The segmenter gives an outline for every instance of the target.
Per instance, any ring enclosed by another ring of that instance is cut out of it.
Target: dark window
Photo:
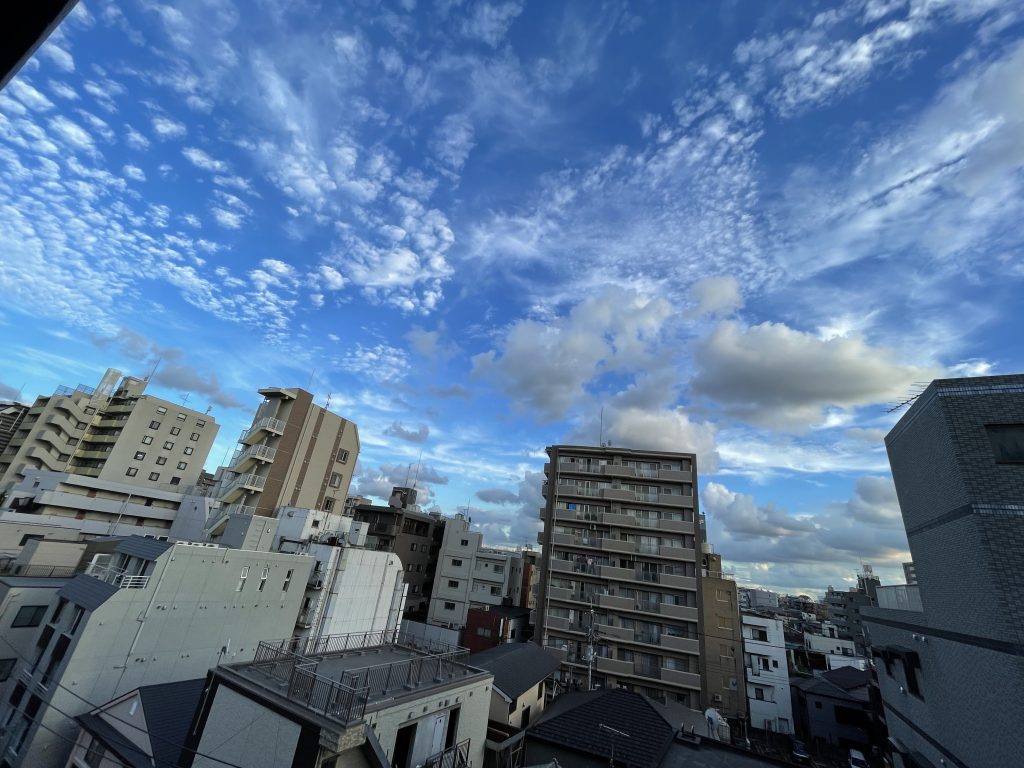
[[[346,463],[349,457],[349,451],[346,449],[339,449],[336,459],[338,463]]]
[[[445,602],[444,605],[444,609],[450,611],[455,609],[455,603],[453,602]]]
[[[452,566],[455,567],[460,567],[463,565],[463,561],[460,559],[453,559],[452,562]]]
[[[146,456],[146,453],[142,451],[136,451],[134,455],[134,459],[137,460],[144,460]]]
[[[461,546],[468,546],[469,544],[469,540],[467,539],[462,539],[461,542]]]
[[[133,467],[129,467],[126,471],[126,476],[131,477],[135,477],[138,473],[138,469]]]
[[[26,534],[21,538],[20,542],[20,546],[24,546],[28,541],[37,540],[43,540],[44,537],[42,535]]]
[[[155,430],[160,428],[162,422],[158,421],[155,420],[150,422],[149,427],[150,429],[154,429]]]
[[[167,457],[163,456],[159,456],[156,461],[156,464],[160,466],[165,465],[167,462]]]
[[[166,450],[172,450],[174,447],[174,443],[171,441],[165,441],[162,447]]]
[[[171,480],[170,481],[170,485],[179,485],[181,480],[181,478],[177,476],[172,476]]]
[[[1024,424],[996,424],[985,426],[996,463],[1024,463]]]
[[[206,426],[206,421],[201,419],[196,420],[196,425],[198,428],[202,428]]]
[[[451,588],[458,588],[460,583],[456,580],[449,580],[448,583],[448,587]]]
[[[185,470],[187,467],[187,462],[178,462],[177,465],[177,469],[181,470]]]
[[[335,488],[340,487],[342,480],[342,475],[336,472],[332,472],[330,478],[329,485]]]
[[[147,435],[142,438],[142,444],[147,445],[152,444],[153,440],[152,436]]]
[[[0,683],[9,679],[12,671],[17,660],[16,658],[9,658],[5,659],[0,659]]]
[[[50,621],[51,624],[56,624],[59,620],[68,602],[65,598],[59,598],[53,614]]]
[[[76,606],[72,622],[71,621],[70,633],[73,635],[77,630],[84,615],[84,609],[80,606]]]
[[[822,703],[819,701],[815,701],[815,708],[817,709],[821,709],[822,707]]]
[[[11,626],[15,628],[28,627],[36,627],[42,622],[46,609],[46,605],[31,606],[33,605],[27,605],[20,608],[13,621]]]

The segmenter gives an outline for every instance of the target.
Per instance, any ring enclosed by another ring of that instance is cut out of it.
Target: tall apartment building
[[[742,614],[743,655],[746,678],[746,692],[751,727],[758,729],[785,734],[792,734],[794,723],[783,622],[777,619],[747,614]]]
[[[534,611],[537,605],[537,587],[539,580],[538,552],[525,548],[513,562],[513,567],[511,591],[512,604],[524,608]]]
[[[215,492],[228,512],[273,517],[277,509],[282,506],[342,512],[360,449],[358,430],[355,424],[314,403],[312,394],[299,388],[270,387],[258,390],[264,398],[249,428],[242,433],[238,447]]]
[[[437,566],[435,582],[431,597],[427,619],[428,623],[453,628],[466,627],[469,609],[501,605],[510,594],[515,553],[483,548],[481,533],[472,531],[466,516],[460,513],[448,519],[445,525]]]
[[[423,512],[416,504],[417,494],[414,488],[396,487],[392,492],[388,506],[364,504],[352,508],[354,520],[368,524],[367,547],[395,553],[403,563],[405,583],[408,587],[405,606],[405,617],[411,619],[426,620],[435,580],[435,573],[446,520],[438,514]]]
[[[545,528],[538,538],[543,546],[535,642],[566,649],[568,674],[583,684],[590,674],[594,686],[625,688],[694,708],[701,702],[698,561],[701,535],[697,522],[695,454],[645,451],[611,447],[553,446],[547,448],[545,507],[540,511]]]
[[[18,402],[8,401],[0,401],[0,455],[2,455],[8,444],[13,437],[22,420],[28,412],[29,406]]]
[[[906,584],[911,585],[916,585],[917,581],[916,570],[913,562],[906,562],[902,564]]]
[[[0,492],[4,492],[24,477],[27,470],[36,469],[65,472],[118,482],[165,488],[186,488],[197,483],[219,428],[212,416],[145,394],[147,380],[121,375],[119,371],[108,369],[98,387],[59,388],[53,395],[37,397],[0,457]]]
[[[742,627],[736,582],[723,573],[721,555],[713,552],[710,545],[704,543],[701,567],[702,616],[701,655],[702,708],[714,707],[727,719],[744,720],[747,712],[744,682]]]
[[[983,768],[1019,764],[1024,750],[1024,696],[1024,605],[1020,600],[1024,559],[1024,375],[934,380],[900,418],[885,440],[918,584],[878,589],[879,607],[863,609],[863,620],[869,631],[895,766],[944,766]]]
[[[36,628],[31,656],[17,658],[9,678],[0,685],[0,760],[9,767],[54,768],[64,765],[79,728],[73,718],[112,698],[141,686],[198,678],[219,663],[252,661],[260,638],[277,635],[294,624],[313,559],[297,555],[224,549],[211,545],[174,544],[136,536],[93,546],[110,550],[92,555],[86,573],[75,577],[55,592],[41,584],[38,596],[23,595],[24,625]]]

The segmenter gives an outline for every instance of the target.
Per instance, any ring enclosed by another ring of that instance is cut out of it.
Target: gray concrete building
[[[545,465],[544,506],[539,513],[545,525],[538,539],[543,546],[535,642],[567,650],[567,675],[585,687],[589,676],[594,686],[634,690],[661,701],[669,701],[695,708],[701,703],[700,652],[700,617],[698,569],[701,535],[697,523],[695,454],[646,451],[621,448],[558,445],[546,448],[550,461]]]
[[[1019,764],[1024,749],[1024,663],[1024,608],[1020,600],[1024,558],[1024,375],[934,380],[901,417],[885,440],[917,579],[917,587],[905,587],[901,608],[898,596],[879,598],[880,607],[863,609],[864,622],[869,631],[895,766],[946,766],[990,768]]]
[[[195,719],[195,734],[189,746],[198,751],[193,768],[214,768],[221,761],[250,768],[276,768],[283,766],[414,768],[465,768],[483,765],[493,674],[467,665],[465,650],[405,634],[372,633],[321,638],[306,646],[288,640],[262,643],[250,662],[221,665],[210,671],[207,694]]]
[[[172,490],[189,488],[198,482],[219,428],[213,416],[145,394],[147,382],[109,368],[98,386],[61,387],[53,395],[37,397],[0,456],[0,495],[7,492],[32,469],[65,472],[111,481]]]
[[[29,410],[29,406],[20,402],[8,401],[0,401],[0,454],[1,456]]]
[[[24,619],[34,631],[29,654],[19,654],[9,679],[0,685],[0,755],[8,767],[55,768],[63,764],[79,731],[74,717],[137,687],[203,677],[210,667],[226,661],[246,662],[254,657],[259,640],[294,626],[313,559],[298,555],[223,549],[214,545],[177,544],[138,537],[94,542],[87,570],[56,589],[41,585],[37,595],[22,595],[21,602],[35,611]]]
[[[239,438],[239,445],[213,493],[223,504],[225,514],[236,513],[273,517],[279,507],[294,507],[342,513],[360,449],[358,429],[354,423],[313,402],[313,394],[298,388],[269,387],[258,390],[264,398],[250,426]]]

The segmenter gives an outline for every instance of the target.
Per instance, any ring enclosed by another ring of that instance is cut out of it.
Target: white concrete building
[[[783,625],[780,620],[753,615],[743,614],[742,619],[743,648],[750,727],[786,734],[793,734],[793,717]]]
[[[738,591],[739,606],[741,611],[756,611],[760,609],[779,607],[779,594],[769,590],[758,588],[752,588],[740,587]]]
[[[36,628],[30,657],[19,657],[9,679],[0,685],[0,721],[7,726],[0,741],[0,752],[11,767],[52,768],[63,765],[79,729],[72,718],[137,687],[202,677],[219,662],[252,660],[260,638],[278,636],[295,624],[313,559],[305,556],[226,549],[210,545],[177,544],[137,537],[91,545],[111,550],[93,555],[86,575],[76,576],[54,593],[51,586],[39,587],[38,596],[23,596],[22,603],[40,607],[32,618]]]
[[[464,628],[469,608],[501,605],[504,599],[511,596],[513,563],[517,553],[482,548],[482,533],[471,531],[464,515],[457,514],[446,521],[427,620],[431,624],[456,628]]]

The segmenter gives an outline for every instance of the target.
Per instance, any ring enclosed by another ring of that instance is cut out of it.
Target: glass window
[[[340,487],[342,479],[341,473],[333,472],[332,471],[329,483],[330,486],[335,488]]]
[[[105,749],[101,742],[93,737],[86,753],[84,760],[86,764],[90,768],[99,768],[104,759]]]
[[[183,453],[187,456],[192,455],[194,450],[192,447],[185,447]]]
[[[460,567],[463,565],[463,561],[460,559],[452,559],[452,566],[455,567]]]
[[[197,441],[200,437],[200,433],[195,432],[191,433],[189,440],[193,441]]]
[[[0,683],[9,679],[14,666],[17,660],[16,658],[8,658],[4,659],[0,659]]]
[[[449,580],[448,583],[448,587],[453,589],[459,587],[459,581],[455,580]]]
[[[149,480],[152,481],[158,481],[160,476],[158,472],[151,472],[149,475]]]
[[[290,569],[286,572],[286,576],[283,584],[282,591],[287,593],[294,573],[294,569]]]
[[[178,476],[172,476],[171,480],[170,481],[170,485],[179,485],[181,480],[182,479]]]
[[[187,462],[177,462],[177,469],[180,470],[185,470],[187,467]]]
[[[187,417],[185,413],[178,413],[176,417],[177,421],[185,421]]]
[[[448,611],[454,611],[456,606],[454,602],[445,602],[444,605],[444,609]]]
[[[163,443],[163,448],[166,450],[172,450],[174,446],[174,443],[170,441],[165,441],[164,445]]]
[[[149,425],[149,428],[152,429],[156,430],[160,428],[161,424],[161,422],[156,420],[152,420]]]
[[[170,432],[172,436],[176,436],[180,435],[181,430],[180,427],[173,427],[170,431]]]
[[[136,460],[144,460],[146,456],[146,452],[142,451],[136,451],[133,458]]]
[[[39,626],[43,619],[47,606],[43,605],[27,605],[21,607],[15,617],[11,625],[13,628],[32,627]]]
[[[196,423],[196,427],[201,428],[205,427],[206,425],[206,421],[202,419],[197,419]]]
[[[135,477],[138,473],[138,469],[133,467],[129,467],[126,471],[126,476],[131,477]]]
[[[165,407],[158,407],[156,410],[157,414],[161,415],[165,415],[167,412],[167,408]]]
[[[153,443],[153,438],[154,437],[147,435],[143,437],[141,442],[145,445],[149,445]]]
[[[342,463],[346,463],[349,457],[349,451],[345,449],[340,449],[337,454],[336,461]]]

